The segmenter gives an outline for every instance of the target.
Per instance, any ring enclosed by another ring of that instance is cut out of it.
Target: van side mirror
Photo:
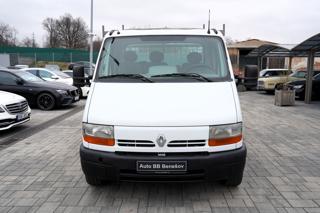
[[[73,85],[77,87],[82,87],[86,85],[86,81],[84,69],[84,66],[73,66]]]

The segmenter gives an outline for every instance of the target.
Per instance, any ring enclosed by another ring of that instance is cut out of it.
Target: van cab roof
[[[211,36],[215,36],[223,38],[223,36],[221,32],[216,30],[210,30],[210,34],[208,34],[207,29],[201,29],[181,28],[150,28],[148,29],[134,29],[120,30],[116,30],[108,31],[105,36],[104,38],[111,37],[133,36],[152,35],[192,35]]]

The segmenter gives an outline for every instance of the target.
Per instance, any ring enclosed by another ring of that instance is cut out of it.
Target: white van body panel
[[[237,118],[237,109],[233,92],[233,82],[222,82],[204,83],[199,83],[105,83],[94,83],[94,88],[90,100],[90,110],[85,118],[85,122],[97,124],[120,126],[202,126],[228,124],[239,122]]]

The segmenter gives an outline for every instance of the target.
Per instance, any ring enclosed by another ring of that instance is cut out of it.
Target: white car
[[[0,130],[6,130],[29,121],[30,120],[31,110],[25,98],[21,96],[11,93],[3,91],[0,91]]]
[[[89,85],[85,85],[85,86],[79,88],[81,89],[80,92],[80,97],[87,97],[89,93],[90,87]],[[73,77],[73,70],[64,70],[63,73],[64,73],[71,77],[72,79]],[[88,77],[87,75],[86,77]]]
[[[24,69],[21,69],[28,72],[46,81],[56,82],[63,83],[67,84],[71,86],[73,85],[73,80],[71,77],[64,73],[58,70],[51,70],[43,68],[28,68]]]
[[[221,33],[215,30],[202,30],[164,29],[160,30],[126,30],[108,33],[104,40],[99,55],[83,117],[83,138],[80,148],[80,156],[82,168],[88,184],[98,185],[108,181],[221,181],[228,186],[236,186],[241,183],[246,159],[246,147],[243,140],[242,129],[243,125],[240,105],[234,77],[224,38]]]
[[[15,68],[20,69],[29,68],[29,65],[14,65]]]

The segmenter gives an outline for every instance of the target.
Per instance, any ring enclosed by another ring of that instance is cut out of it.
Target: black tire
[[[305,99],[305,94],[303,93],[299,93],[298,96],[298,100],[304,101]]]
[[[243,174],[241,173],[242,174],[237,174],[224,181],[223,182],[224,185],[227,186],[236,187],[242,183]]]
[[[51,110],[55,107],[56,103],[56,101],[53,95],[49,93],[45,92],[38,95],[37,100],[37,107],[42,110]]]
[[[81,87],[78,87],[79,95],[80,98],[84,98],[83,95]]]
[[[103,181],[99,179],[96,178],[96,177],[85,175],[86,181],[89,185],[95,186],[99,186],[103,184]]]

